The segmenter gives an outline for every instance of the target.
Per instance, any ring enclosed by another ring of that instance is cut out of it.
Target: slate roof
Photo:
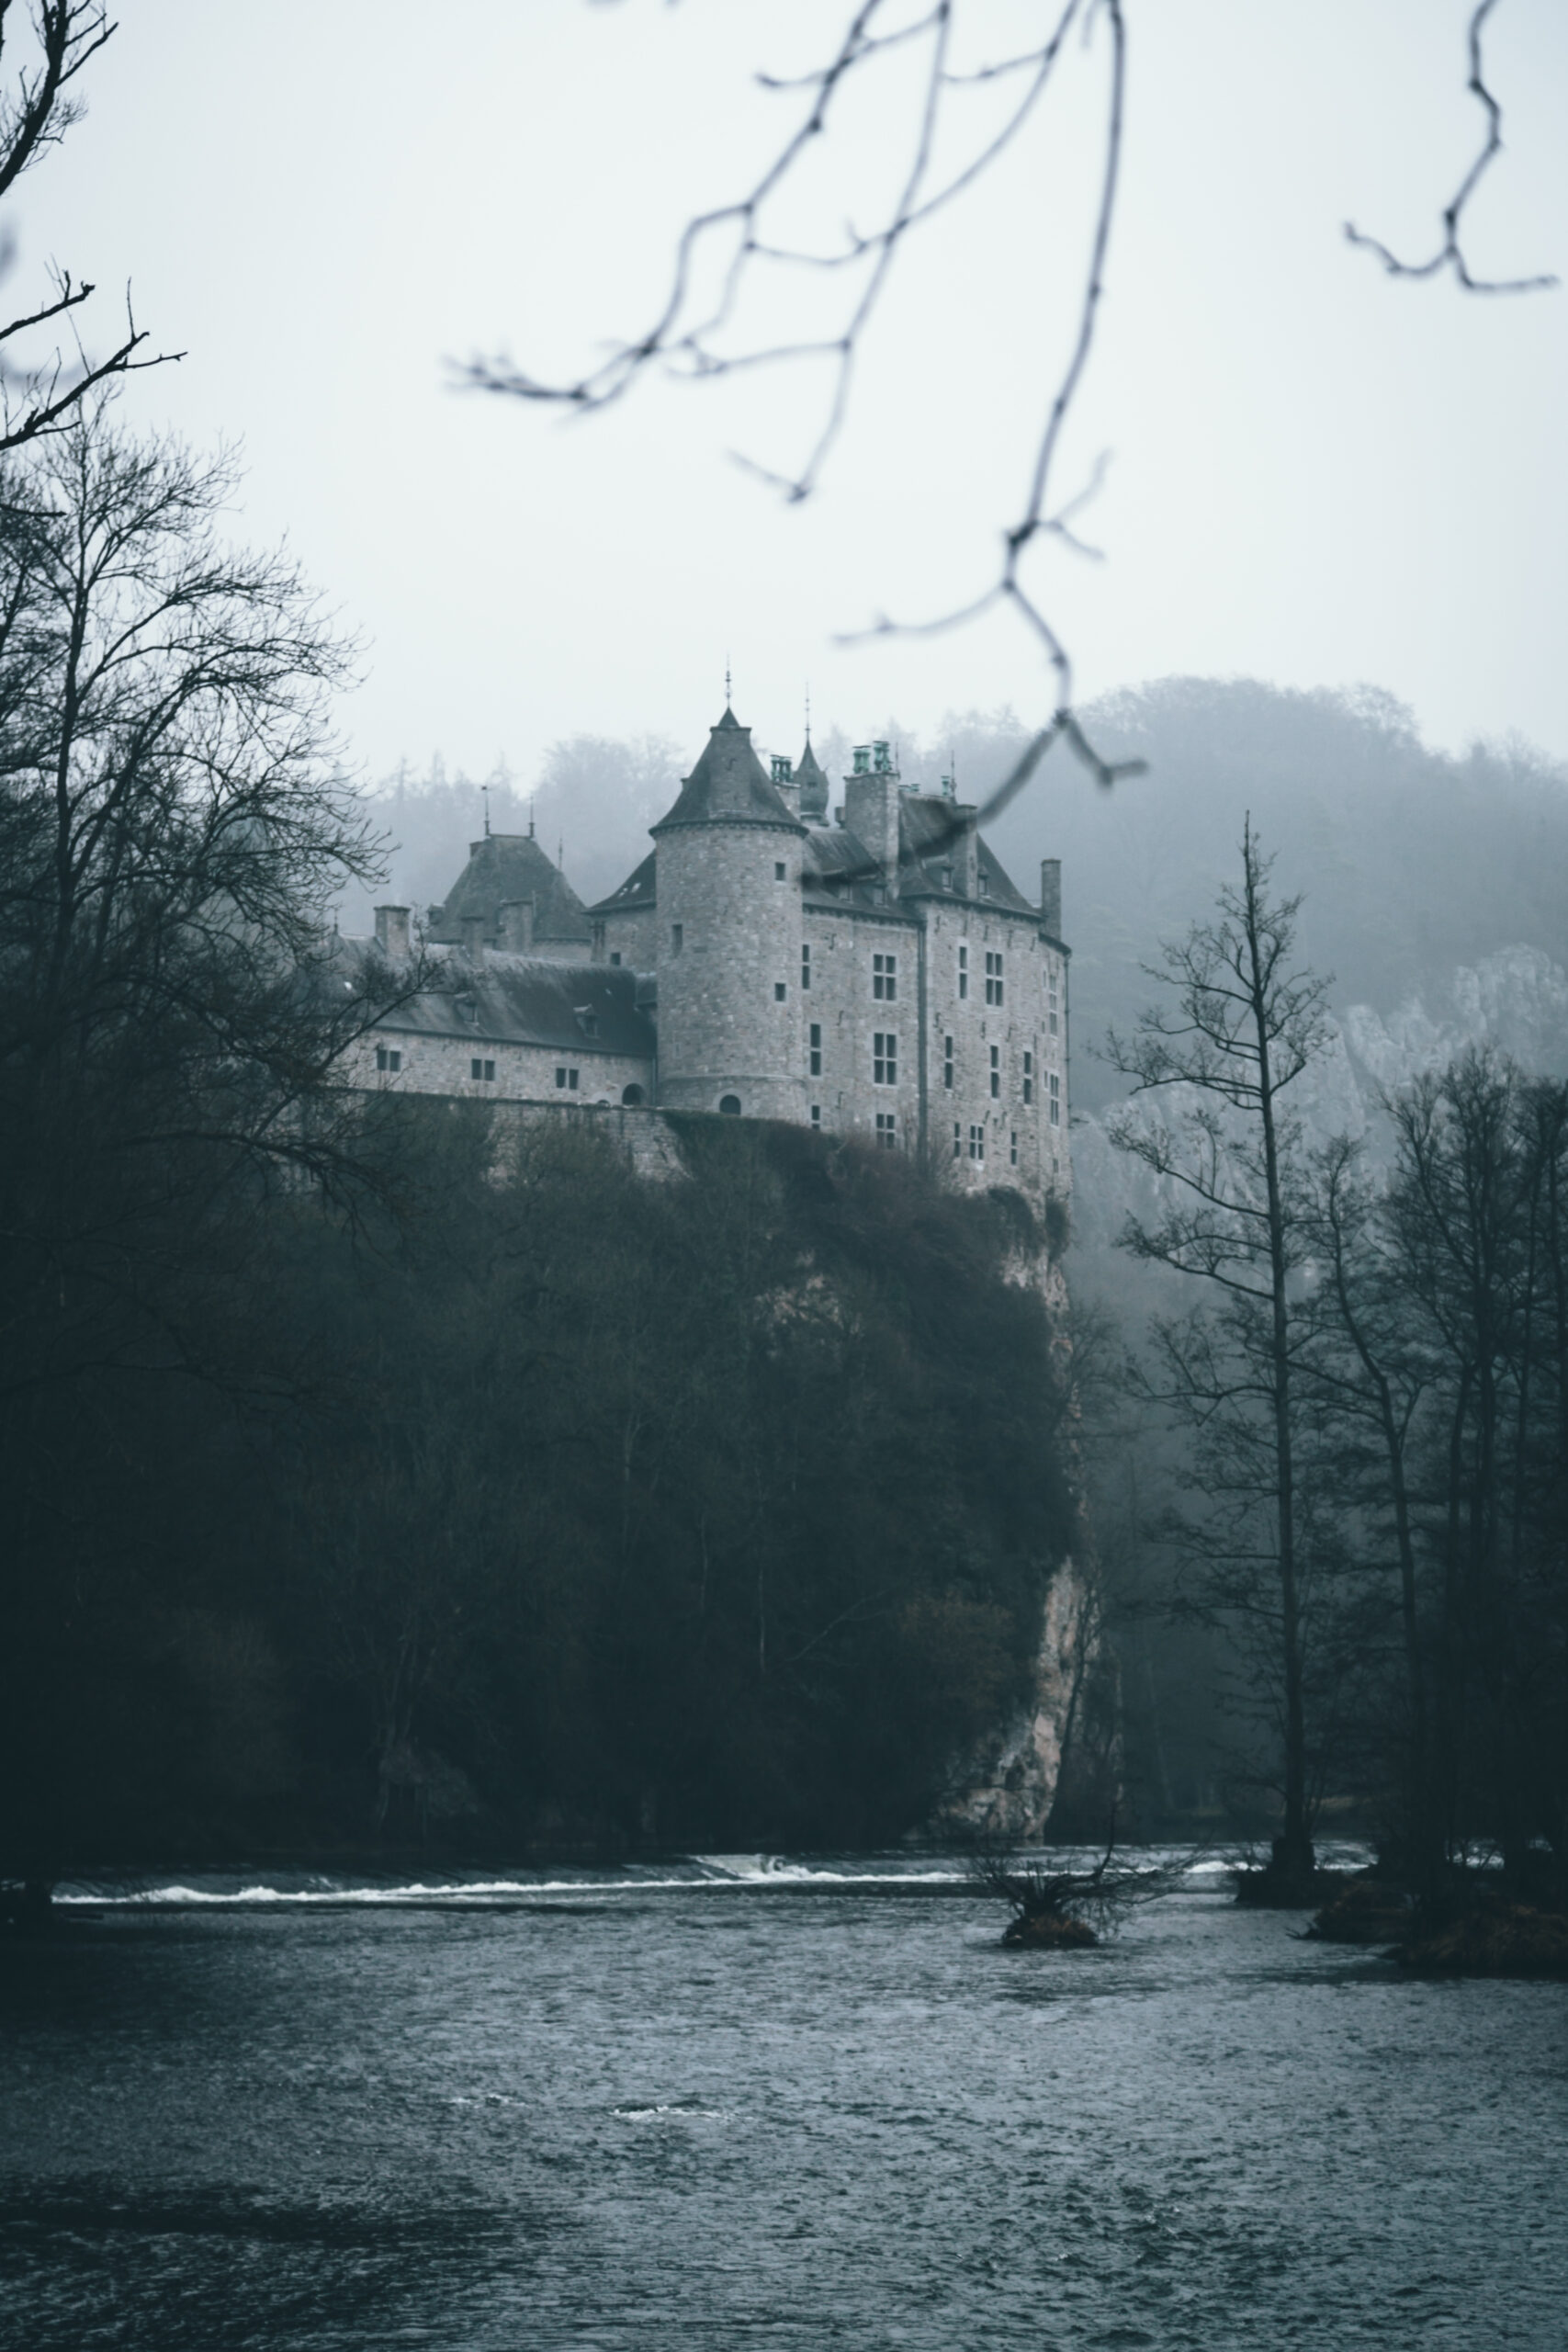
[[[670,812],[650,830],[654,836],[675,827],[719,822],[761,824],[797,831],[803,828],[772,782],[751,743],[750,729],[741,727],[730,708],[727,707]]]
[[[900,802],[901,895],[962,897],[943,877],[948,868],[957,866],[962,826],[954,820],[959,813],[955,804],[936,797],[904,795]],[[979,901],[1010,912],[1037,915],[1039,910],[1019,891],[981,834],[977,845],[977,872],[985,886]]]
[[[443,904],[430,909],[428,936],[437,944],[460,944],[464,918],[483,916],[487,942],[500,938],[499,910],[505,902],[535,899],[534,939],[588,943],[591,932],[583,904],[558,866],[531,835],[490,834],[469,845],[469,861]]]
[[[615,892],[588,910],[590,917],[649,909],[655,905],[657,853],[650,851],[628,878]]]
[[[961,827],[954,823],[954,805],[938,797],[903,794],[899,801],[900,838],[899,900],[937,897],[963,902],[963,892],[944,876],[958,865]],[[807,828],[804,884],[807,896],[820,904],[881,905],[882,868],[860,840],[845,828],[813,824]],[[986,886],[976,902],[1004,911],[1037,916],[1038,910],[1020,893],[982,836],[977,844],[977,870]]]
[[[490,952],[476,968],[461,955],[438,959],[433,967],[431,985],[389,1012],[377,1025],[378,1032],[468,1039],[653,1059],[655,1049],[652,979],[626,967]],[[377,953],[373,940],[343,939],[339,960],[349,968]]]

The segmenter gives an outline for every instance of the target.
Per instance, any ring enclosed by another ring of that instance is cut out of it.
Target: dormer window
[[[593,1038],[598,1035],[598,1018],[596,1012],[586,1007],[575,1008],[575,1014],[581,1029],[587,1037]]]

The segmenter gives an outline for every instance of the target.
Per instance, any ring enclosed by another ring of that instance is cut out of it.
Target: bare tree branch
[[[906,239],[973,187],[1032,120],[1075,26],[1088,35],[1102,16],[1111,28],[1111,67],[1101,170],[1090,252],[1066,367],[1048,401],[1020,514],[1003,535],[1002,560],[993,585],[964,606],[914,624],[882,617],[856,637],[946,632],[1008,603],[1021,614],[1053,673],[1055,711],[978,816],[987,823],[1023,788],[1047,751],[1059,739],[1104,788],[1145,763],[1110,763],[1094,750],[1075,716],[1073,671],[1064,638],[1023,578],[1024,559],[1037,541],[1049,537],[1092,556],[1070,526],[1103,479],[1103,457],[1089,483],[1053,512],[1050,498],[1062,434],[1087,367],[1099,314],[1120,174],[1126,46],[1122,0],[1065,0],[1040,45],[995,64],[957,71],[949,63],[961,0],[939,0],[909,22],[881,31],[889,0],[862,0],[829,62],[794,79],[759,77],[770,91],[809,93],[807,109],[745,197],[693,218],[680,236],[665,300],[647,331],[575,380],[548,383],[503,357],[474,360],[457,373],[467,387],[591,413],[618,401],[655,365],[703,380],[801,361],[829,363],[831,379],[822,414],[802,465],[785,471],[741,455],[737,461],[795,503],[815,492],[847,419],[858,357]],[[850,229],[836,248],[809,250],[769,232],[770,213],[813,141],[829,131],[840,92],[889,51],[922,44],[927,54],[908,163],[882,222],[871,231]],[[859,276],[836,333],[738,351],[722,340],[756,272],[771,267]],[[956,90],[1012,79],[1022,83],[1001,121],[956,168],[933,181],[935,152]],[[702,257],[728,239],[728,246],[712,308],[694,318],[694,285]]]
[[[1471,269],[1461,242],[1463,212],[1483,176],[1503,147],[1501,106],[1484,79],[1482,44],[1483,28],[1497,0],[1478,0],[1469,22],[1467,36],[1470,72],[1466,86],[1486,113],[1486,133],[1482,146],[1442,216],[1443,243],[1426,262],[1415,264],[1400,260],[1386,244],[1347,221],[1344,233],[1350,243],[1375,254],[1389,275],[1427,279],[1450,267],[1463,290],[1481,293],[1515,293],[1552,288],[1560,282],[1554,274],[1504,280],[1478,278]]]

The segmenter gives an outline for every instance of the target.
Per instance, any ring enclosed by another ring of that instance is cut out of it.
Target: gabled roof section
[[[963,897],[953,886],[966,814],[946,798],[922,795],[903,795],[900,803],[900,894]],[[1006,911],[1037,916],[1038,910],[1020,893],[982,835],[977,842],[978,901]]]
[[[657,853],[651,850],[628,878],[615,892],[587,910],[591,918],[648,910],[655,906]]]
[[[801,825],[769,778],[751,743],[750,729],[740,725],[728,707],[669,813],[649,830],[655,835],[677,827],[715,823],[752,823],[799,833]]]
[[[457,955],[433,963],[426,987],[389,1011],[375,1027],[387,1033],[536,1046],[557,1050],[652,1058],[656,1037],[648,1009],[651,983],[630,968],[568,962],[489,951],[478,966]],[[341,942],[338,961],[345,974],[374,953],[371,941],[349,939]]]
[[[534,899],[536,941],[587,942],[590,934],[585,909],[565,876],[532,835],[489,834],[469,845],[469,862],[442,905],[430,909],[429,938],[437,944],[461,944],[465,919],[482,916],[487,942],[500,936],[499,910],[504,903]]]

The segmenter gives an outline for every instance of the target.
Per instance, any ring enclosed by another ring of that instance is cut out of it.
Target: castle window
[[[958,948],[958,996],[961,1001],[967,1000],[969,992],[968,947],[961,944]]]
[[[645,1100],[644,1089],[638,1084],[634,1082],[629,1084],[623,1090],[622,1100],[623,1106],[635,1107],[642,1105]]]
[[[810,1107],[810,1123],[814,1128],[820,1128],[821,1123],[821,1105],[814,1103]]]
[[[968,1157],[971,1161],[983,1164],[985,1158],[985,1130],[983,1125],[972,1124],[968,1131]]]
[[[401,1061],[400,1049],[378,1047],[376,1058],[378,1071],[397,1073],[400,1069]]]
[[[983,869],[977,875],[978,895],[983,898],[988,897],[990,893],[989,876]]]
[[[1049,1074],[1048,1083],[1050,1124],[1059,1125],[1061,1121],[1060,1078],[1055,1072]]]
[[[892,954],[873,956],[873,987],[874,1000],[893,1001],[897,996],[897,956]]]
[[[786,998],[786,983],[780,981],[773,983],[773,998],[776,1002],[784,1002]]]
[[[1058,1021],[1059,1001],[1057,979],[1053,972],[1048,983],[1048,1028],[1051,1035],[1058,1034]]]
[[[784,881],[786,877],[786,865],[784,861],[775,861],[774,867],[775,881]]]
[[[895,1085],[897,1081],[897,1039],[895,1034],[875,1033],[874,1038],[874,1083],[880,1085]]]
[[[493,1059],[483,1059],[476,1057],[470,1060],[470,1078],[474,1080],[493,1080],[495,1077],[495,1063]]]
[[[725,1115],[739,1116],[741,1112],[740,1097],[730,1092],[720,1099],[718,1108],[721,1114]]]
[[[962,1124],[954,1121],[953,1129],[953,1156],[955,1159],[962,1159]]]
[[[1003,958],[1000,951],[987,951],[985,957],[986,983],[986,1001],[987,1005],[1001,1007],[1004,1000]]]
[[[809,1026],[808,1039],[809,1052],[809,1075],[819,1076],[822,1071],[822,1031],[820,1023],[812,1023]]]
[[[1018,1164],[1018,1138],[1016,1130],[1010,1132],[1010,1164],[1015,1168]]]
[[[608,962],[613,967],[620,967],[622,963],[622,951],[613,951],[609,954]]]
[[[999,1046],[994,1044],[989,1046],[989,1089],[992,1099],[999,1099],[1000,1090],[1000,1073]]]
[[[945,1089],[951,1091],[954,1084],[954,1041],[950,1034],[943,1038],[943,1084]]]
[[[580,1073],[577,1069],[565,1066],[557,1066],[555,1075],[555,1082],[558,1089],[571,1091],[579,1090]]]
[[[897,1123],[896,1115],[892,1114],[878,1113],[875,1117],[876,1137],[879,1147],[889,1149],[897,1148]]]
[[[683,924],[677,922],[671,924],[671,955],[679,955],[682,951],[683,944]]]
[[[803,990],[808,990],[811,984],[811,951],[809,944],[803,944],[801,954],[801,979],[800,984]]]
[[[1026,1105],[1032,1103],[1033,1097],[1033,1052],[1025,1048],[1022,1058],[1022,1100]]]

